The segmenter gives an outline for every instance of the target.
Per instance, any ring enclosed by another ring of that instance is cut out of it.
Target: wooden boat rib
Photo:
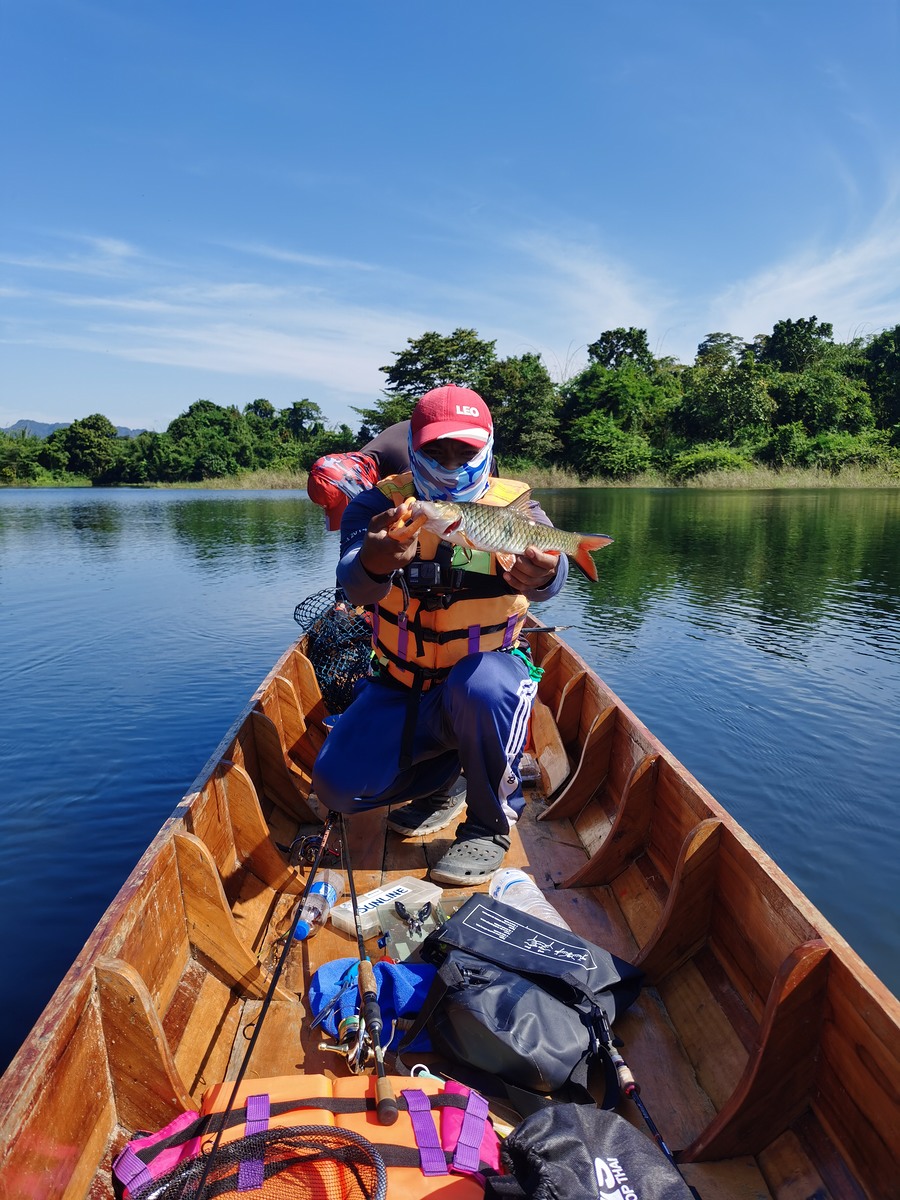
[[[616,1028],[647,1105],[704,1200],[886,1199],[900,1197],[900,1004],[800,891],[571,648],[549,631],[531,634],[536,661],[545,668],[533,724],[533,757],[539,772],[506,863],[528,869],[575,931],[644,967],[648,986]],[[111,1197],[110,1161],[135,1130],[154,1130],[197,1103],[208,1085],[235,1077],[270,979],[264,968],[275,913],[302,890],[303,872],[290,867],[283,849],[313,817],[308,805],[312,764],[324,738],[326,710],[302,639],[281,658],[140,860],[83,949],[0,1083],[0,1197]],[[317,1049],[304,1006],[305,983],[295,991],[280,983],[247,1071],[250,1079],[307,1072],[344,1073],[342,1061]],[[454,835],[451,828],[429,839],[404,840],[385,831],[383,811],[352,818],[348,830],[359,892],[403,875],[424,875]],[[329,926],[303,947],[305,979],[323,962],[355,953],[355,941]],[[619,1111],[642,1127],[627,1101]]]

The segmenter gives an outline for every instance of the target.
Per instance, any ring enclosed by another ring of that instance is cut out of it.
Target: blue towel
[[[437,969],[422,963],[392,963],[378,960],[373,966],[386,1040],[394,1020],[401,1018],[412,1018],[420,1011]],[[310,981],[308,1001],[315,1018],[349,980],[353,981],[322,1020],[321,1028],[333,1038],[337,1038],[339,1021],[357,1011],[359,999],[356,977],[359,961],[353,957],[330,961],[318,969]],[[424,1052],[431,1049],[430,1039],[424,1029],[407,1049],[411,1051]],[[402,1032],[398,1029],[391,1040],[396,1048],[402,1039]],[[384,1049],[392,1043],[384,1040]]]

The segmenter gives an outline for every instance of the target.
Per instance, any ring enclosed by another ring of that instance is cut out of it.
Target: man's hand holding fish
[[[391,532],[396,526],[402,510],[402,505],[376,514],[370,520],[359,554],[360,562],[373,579],[384,581],[396,570],[400,570],[415,557],[418,550],[418,539],[416,533],[403,540],[398,540]]]
[[[515,592],[524,594],[545,588],[555,576],[559,563],[559,555],[540,550],[531,544],[525,549],[524,553],[515,555],[511,567],[503,573],[503,578]]]

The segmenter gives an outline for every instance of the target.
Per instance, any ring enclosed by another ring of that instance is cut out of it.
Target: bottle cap
[[[304,940],[308,938],[311,928],[310,924],[306,921],[302,919],[297,922],[293,936],[295,940]]]

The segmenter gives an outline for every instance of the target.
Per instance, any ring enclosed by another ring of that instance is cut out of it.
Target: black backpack
[[[567,1097],[583,1101],[593,1100],[587,1089],[589,1072],[595,1063],[602,1064],[605,1080],[604,1107],[613,1107],[618,1099],[615,1073],[599,1031],[599,1009],[610,1023],[636,999],[642,978],[640,970],[574,933],[523,913],[485,895],[474,895],[443,925],[431,933],[422,945],[422,957],[439,968],[407,1043],[426,1025],[436,1053],[469,1069],[469,1076],[484,1085],[484,1074],[500,1079],[519,1111],[530,1111],[534,1104],[523,1104],[520,1089],[544,1095],[566,1089]]]
[[[648,1137],[619,1115],[584,1105],[554,1104],[526,1117],[502,1144],[502,1162],[508,1174],[487,1178],[485,1197],[495,1200],[625,1200],[627,1196],[645,1200],[699,1200],[698,1192],[686,1183],[679,1170]]]

